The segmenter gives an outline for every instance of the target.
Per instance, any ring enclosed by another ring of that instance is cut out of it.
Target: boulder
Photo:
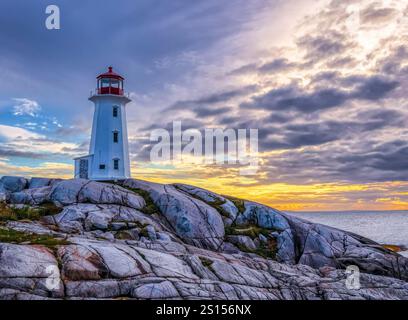
[[[151,225],[158,230],[162,230],[162,226],[150,217],[135,209],[118,205],[79,203],[81,204],[76,204],[65,206],[62,212],[52,217],[46,217],[43,219],[46,223],[55,224],[60,227],[64,227],[71,226],[77,228],[79,222],[80,226],[80,230],[84,230],[88,231],[95,230],[101,230],[105,231],[109,229],[116,231],[122,229],[131,228],[135,226],[140,226]]]
[[[40,188],[44,187],[49,186],[52,181],[56,179],[44,178],[32,177],[29,183],[29,184],[28,188],[31,189],[36,188]]]
[[[167,281],[162,281],[157,283],[153,282],[140,285],[132,289],[131,296],[140,299],[163,299],[180,298],[178,292],[174,286],[171,282],[166,280]]]
[[[57,260],[49,250],[43,247],[37,246],[23,246],[14,244],[0,243],[0,281],[1,279],[0,287],[5,288],[18,289],[24,291],[32,292],[34,287],[34,294],[49,296],[59,297],[63,296],[64,285],[61,280]]]
[[[3,186],[4,185],[0,184],[0,202],[3,202],[7,201],[8,196],[8,192],[7,191]]]
[[[30,189],[26,189],[19,192],[15,192],[10,194],[9,198],[9,202],[15,204],[23,204],[32,205],[32,206],[41,204],[46,202],[49,201],[49,194],[51,190],[51,186],[47,186],[45,187],[41,187]]]
[[[364,272],[393,277],[401,279],[408,280],[408,259],[396,253],[384,248],[373,241],[360,236],[331,227],[313,223],[297,218],[287,216],[290,225],[294,243],[296,263],[306,264],[314,268],[319,268],[325,266],[331,266],[340,269],[344,269],[350,265],[356,265]]]
[[[227,240],[232,243],[238,246],[238,247],[242,247],[246,249],[246,250],[253,251],[257,249],[257,247],[254,242],[250,237],[241,235],[229,235],[231,236],[227,236]]]
[[[140,209],[145,206],[145,202],[142,197],[119,186],[111,184],[103,183],[81,179],[73,179],[71,180],[65,180],[57,183],[52,187],[49,198],[53,201],[64,205],[68,205],[78,203],[110,204],[114,204],[126,206],[131,208]]]
[[[223,220],[217,210],[200,200],[189,196],[182,192],[177,190],[174,186],[157,184],[133,179],[129,179],[124,182],[125,186],[141,189],[147,191],[155,204],[159,209],[165,220],[179,237],[188,243],[200,247],[218,250],[223,242],[225,234]]]
[[[2,185],[3,189],[10,193],[14,192],[18,192],[26,188],[28,184],[28,180],[27,179],[23,177],[13,176],[3,176],[0,180],[0,185]]]
[[[225,214],[229,219],[234,220],[236,219],[238,212],[237,207],[228,199],[222,196],[210,191],[204,189],[189,185],[183,184],[173,184],[176,188],[202,200],[208,204],[214,206],[221,214]]]
[[[245,209],[244,213],[240,214],[237,218],[235,222],[236,225],[244,225],[253,224],[266,229],[282,231],[289,228],[288,218],[279,211],[257,203],[248,201],[244,201]]]

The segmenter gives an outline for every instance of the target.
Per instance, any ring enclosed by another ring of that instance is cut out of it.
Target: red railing
[[[119,95],[123,95],[124,92],[123,89],[111,87],[102,87],[97,89],[98,94],[108,94]]]

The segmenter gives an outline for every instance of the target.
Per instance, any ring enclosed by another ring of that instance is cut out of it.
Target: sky
[[[93,107],[88,97],[96,85],[95,77],[111,66],[125,78],[125,88],[132,100],[127,109],[132,177],[165,183],[183,182],[222,193],[261,202],[282,210],[408,210],[408,93],[407,89],[408,55],[408,0],[357,1],[339,0],[193,0],[120,0],[101,3],[95,0],[69,1],[44,1],[2,0],[0,4],[0,174],[73,178],[73,158],[88,153]],[[242,177],[236,165],[193,164],[185,162],[159,163],[151,162],[149,157],[153,142],[149,138],[153,128],[170,128],[172,121],[181,121],[183,129],[228,128],[255,128],[259,130],[259,169],[256,175]],[[61,25],[59,30],[47,30],[45,7],[55,3],[60,9]]]

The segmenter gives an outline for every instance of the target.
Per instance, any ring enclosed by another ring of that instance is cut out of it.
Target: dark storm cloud
[[[79,144],[77,147],[73,148],[65,147],[61,149],[63,152],[79,154],[85,154],[89,149],[89,142],[88,140]]]
[[[293,63],[291,63],[288,59],[283,58],[277,59],[276,59],[271,62],[261,65],[258,70],[263,73],[267,73],[279,71],[286,70],[293,68],[297,65]]]
[[[369,6],[360,12],[360,20],[362,24],[372,24],[385,23],[393,19],[397,16],[398,12],[396,9],[390,8],[377,8],[378,4],[374,3]]]
[[[44,159],[49,157],[49,155],[45,154],[27,151],[20,150],[13,148],[8,148],[0,147],[0,157],[18,157],[25,158],[40,159]]]
[[[339,156],[337,160],[342,163],[344,167],[354,167],[357,171],[356,167],[363,168],[368,168],[372,170],[372,179],[375,180],[408,180],[408,143],[399,140],[386,143],[374,148],[368,152],[357,154],[352,154]]]
[[[207,117],[216,116],[227,113],[231,112],[232,109],[228,107],[199,107],[201,108],[196,108],[194,111],[197,116],[200,117]]]
[[[293,84],[284,88],[274,89],[263,95],[254,97],[252,101],[241,104],[240,107],[244,109],[286,110],[295,110],[305,112],[312,112],[342,106],[346,101],[355,99],[368,100],[378,100],[384,97],[398,86],[398,82],[378,76],[367,77],[355,76],[338,80],[343,82],[344,87],[329,88],[317,89],[307,92]],[[325,75],[333,78],[334,74],[327,74]],[[353,90],[344,90],[349,88],[353,86]]]
[[[189,108],[190,109],[199,108],[205,106],[228,102],[229,101],[234,98],[239,97],[246,95],[255,91],[257,87],[253,85],[237,89],[220,92],[212,94],[196,99],[192,100],[188,100],[178,101],[167,109],[173,110]]]
[[[238,123],[242,120],[241,117],[237,116],[226,116],[219,118],[218,121],[219,124],[224,125],[228,127],[234,126],[234,125]]]
[[[274,89],[263,95],[255,97],[248,103],[244,103],[239,106],[243,109],[255,109],[278,110],[296,110],[306,112],[312,112],[317,110],[326,109],[338,106],[344,103],[348,97],[348,93],[335,89],[323,89],[310,93],[303,92],[300,88],[294,85],[283,88]]]
[[[400,84],[396,81],[387,80],[381,77],[377,76],[372,77],[368,78],[364,81],[358,85],[357,89],[354,94],[351,98],[361,99],[366,100],[378,100],[382,98],[397,87]]]
[[[405,63],[408,61],[408,48],[406,44],[401,44],[392,50],[390,55],[387,56],[383,59],[377,62],[377,67],[382,73],[387,74],[399,75],[405,78],[406,76],[406,67],[404,68]]]
[[[312,36],[311,35],[307,35],[297,40],[297,44],[300,49],[306,50],[305,59],[311,62],[316,62],[316,61],[328,58],[333,58],[334,56],[342,54],[351,48],[353,45],[345,35],[334,31],[327,31],[325,35],[321,34]]]
[[[295,68],[298,65],[294,63],[285,58],[278,58],[263,64],[258,64],[254,63],[245,65],[229,72],[228,75],[240,75],[250,73],[256,73],[258,72],[262,74],[266,74],[271,73],[283,71]]]
[[[171,119],[170,123],[168,118],[162,123],[158,123],[147,126],[141,129],[141,132],[147,134],[145,135],[150,135],[151,131],[157,129],[162,129],[166,130],[171,133],[173,130],[173,122],[176,121],[180,121],[181,123],[182,130],[193,129],[200,129],[204,127],[204,123],[202,121],[194,119],[188,118],[183,118],[175,117]]]
[[[256,63],[252,63],[240,67],[229,72],[228,75],[240,75],[255,72],[257,72],[259,65]]]
[[[308,146],[314,146],[336,141],[337,140],[354,139],[362,133],[382,129],[386,127],[392,127],[403,124],[406,120],[401,113],[393,110],[372,110],[359,113],[354,121],[327,121],[313,122],[309,121],[302,124],[294,124],[289,121],[283,122],[283,126],[268,126],[271,122],[267,119],[261,124],[259,124],[259,143],[261,151],[267,151],[273,149],[293,149]],[[277,139],[276,135],[281,137]],[[296,118],[295,114],[292,119]]]
[[[327,66],[330,68],[337,69],[347,67],[352,67],[359,63],[352,57],[347,55],[343,57],[342,56],[336,57],[333,59],[327,61]]]
[[[254,92],[256,90],[256,86],[248,86],[237,89],[231,90],[210,94],[206,96],[201,97],[197,99],[189,100],[184,100],[176,102],[166,109],[166,111],[171,113],[173,119],[175,119],[175,115],[178,114],[174,112],[181,110],[194,112],[197,117],[202,118],[217,116],[220,116],[231,112],[232,108],[227,106],[220,106],[220,104],[227,103],[235,98],[242,97]]]
[[[273,124],[273,123],[277,124],[288,123],[295,118],[298,114],[299,113],[295,113],[285,112],[287,113],[281,112],[282,113],[273,112],[270,116],[265,119],[265,124]]]
[[[308,183],[317,181],[322,182],[342,181],[351,183],[370,182],[401,181],[408,181],[408,168],[406,159],[408,155],[408,143],[397,140],[391,142],[385,143],[377,147],[373,147],[373,143],[360,149],[354,149],[345,153],[343,147],[338,150],[334,149],[295,151],[288,151],[281,155],[276,155],[269,158],[266,165],[268,174],[264,182],[273,182],[286,181]],[[275,168],[279,168],[278,172]]]

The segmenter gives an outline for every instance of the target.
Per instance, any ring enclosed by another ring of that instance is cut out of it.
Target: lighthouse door
[[[80,159],[79,170],[79,178],[86,179],[88,179],[88,159]]]

